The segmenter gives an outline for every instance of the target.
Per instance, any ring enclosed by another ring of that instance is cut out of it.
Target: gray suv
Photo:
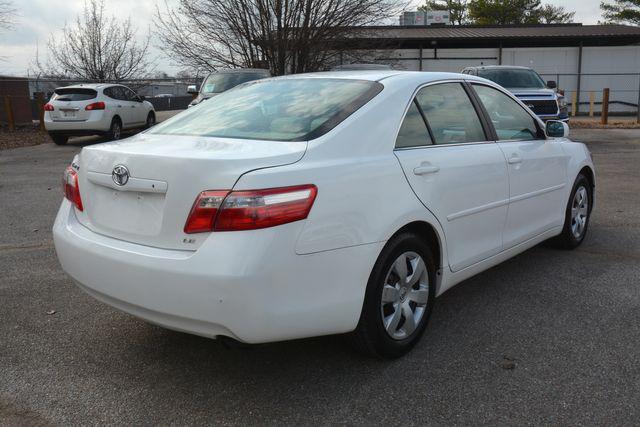
[[[556,92],[556,81],[544,82],[540,75],[531,68],[514,66],[477,66],[464,68],[461,73],[482,77],[495,82],[511,92],[533,111],[543,121],[552,120],[569,121],[566,101],[564,96]]]

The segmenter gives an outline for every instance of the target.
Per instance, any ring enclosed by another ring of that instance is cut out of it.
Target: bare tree
[[[137,29],[132,25],[131,18],[121,21],[105,15],[104,0],[89,0],[85,2],[83,13],[77,17],[74,25],[66,25],[60,38],[51,37],[48,43],[49,59],[45,67],[37,61],[37,66],[43,74],[98,81],[119,81],[148,75],[151,71],[148,58],[149,34],[143,42],[136,41]]]
[[[0,0],[0,30],[4,30],[13,28],[15,16],[17,11],[13,5],[12,1],[8,0]]]
[[[159,47],[169,56],[182,65],[193,68],[244,67],[258,66],[269,67],[274,75],[320,70],[344,53],[336,42],[345,39],[357,40],[357,28],[378,23],[399,13],[406,1],[398,0],[180,0],[176,8],[170,7],[165,1],[164,8],[157,8],[157,34],[161,43]]]

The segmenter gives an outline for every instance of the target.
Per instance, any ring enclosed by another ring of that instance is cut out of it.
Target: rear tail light
[[[93,103],[87,105],[85,108],[85,110],[89,111],[96,110],[104,110],[105,108],[105,103],[101,101]]]
[[[72,166],[68,166],[65,171],[63,178],[63,182],[65,197],[72,202],[79,211],[83,211],[83,207],[79,189],[78,180],[78,175],[76,171]]]
[[[214,231],[227,231],[250,230],[270,227],[289,223],[307,218],[317,194],[317,188],[313,185],[296,186],[250,191],[206,191],[201,193],[196,200],[184,228],[185,233],[192,233]]]
[[[184,228],[184,232],[188,234],[203,232],[212,231],[218,211],[229,191],[203,191],[197,198],[192,208]]]
[[[52,104],[48,103],[47,102],[44,106],[44,110],[47,111],[54,111],[54,106]]]

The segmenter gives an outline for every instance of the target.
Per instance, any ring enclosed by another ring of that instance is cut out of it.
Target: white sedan
[[[91,135],[105,135],[112,140],[120,139],[122,131],[153,126],[156,121],[154,107],[150,102],[146,101],[126,86],[114,84],[81,84],[54,89],[54,93],[50,100],[44,107],[44,118],[45,128],[55,143],[59,145],[65,145],[70,136]]]
[[[424,331],[437,296],[458,283],[550,238],[563,248],[576,248],[585,238],[594,201],[595,171],[586,145],[567,140],[568,126],[559,122],[542,123],[526,106],[498,85],[480,78],[459,74],[377,71],[322,73],[275,78],[248,83],[224,93],[128,140],[85,147],[65,171],[65,195],[53,228],[56,251],[64,270],[90,295],[121,310],[165,327],[208,337],[228,337],[250,344],[348,332],[361,350],[379,357],[397,357],[412,349]]]

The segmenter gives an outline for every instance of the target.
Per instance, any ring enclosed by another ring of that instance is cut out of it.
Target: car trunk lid
[[[80,156],[79,184],[84,210],[76,212],[79,221],[94,232],[130,242],[156,247],[171,249],[195,250],[208,234],[184,234],[183,227],[197,195],[204,190],[231,190],[240,176],[248,171],[294,163],[303,157],[307,142],[282,142],[184,136],[141,134],[127,140],[85,147]]]

